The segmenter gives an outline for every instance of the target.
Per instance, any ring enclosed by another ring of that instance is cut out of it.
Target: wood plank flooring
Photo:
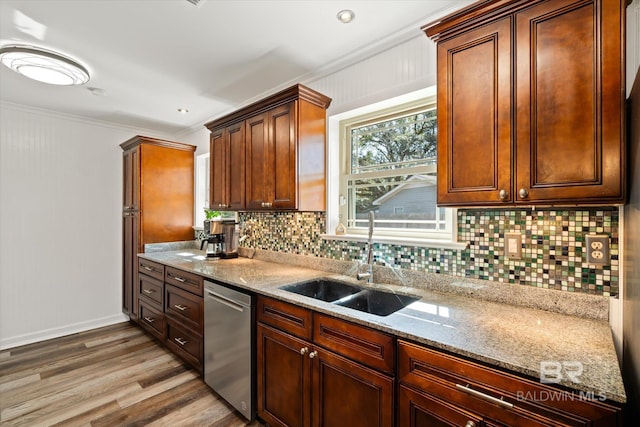
[[[219,427],[260,426],[259,422],[248,424],[244,418],[207,386],[192,368],[160,345],[139,328],[128,322],[6,350],[0,352],[0,426],[214,426]]]

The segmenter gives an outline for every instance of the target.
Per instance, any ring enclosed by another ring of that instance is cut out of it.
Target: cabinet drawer
[[[138,262],[139,272],[160,280],[164,280],[164,273],[165,275],[164,265],[159,263],[140,258],[138,258]]]
[[[202,372],[203,348],[203,337],[200,335],[169,318],[166,320],[167,326],[167,335],[165,343],[168,348],[194,366],[200,372]]]
[[[419,393],[404,386],[398,386],[398,421],[400,426],[407,426],[414,427],[436,425],[463,426],[480,426],[482,418],[449,404],[426,393]]]
[[[310,340],[312,336],[312,311],[287,303],[264,297],[259,297],[257,303],[257,321],[270,325],[304,339]]]
[[[342,355],[376,369],[393,374],[395,367],[395,340],[393,336],[362,326],[331,317],[316,313],[314,317],[313,339],[315,343]]]
[[[163,303],[163,291],[164,285],[162,281],[145,275],[140,273],[138,283],[139,281],[139,295],[149,300],[148,303],[154,306],[157,310],[162,311]]]
[[[197,296],[171,285],[166,284],[165,293],[165,307],[164,311],[167,316],[171,317],[180,322],[193,329],[198,333],[202,334],[203,328],[203,298]]]
[[[203,296],[203,277],[171,267],[166,267],[165,280],[166,282],[199,296]]]
[[[398,379],[401,383],[413,386],[473,412],[507,424],[521,424],[524,416],[531,423],[530,418],[545,419],[549,423],[559,423],[563,425],[616,425],[619,409],[598,400],[598,395],[593,396],[593,400],[582,399],[576,394],[546,385],[432,350],[421,346],[400,340],[398,344]]]
[[[164,338],[164,331],[165,317],[161,310],[157,310],[147,304],[143,301],[139,301],[139,324],[146,330],[158,339],[163,340]]]

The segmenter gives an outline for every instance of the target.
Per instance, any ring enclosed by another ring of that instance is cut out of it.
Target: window
[[[434,239],[450,242],[454,240],[454,210],[436,207],[436,153],[437,129],[435,95],[426,97],[376,109],[348,117],[341,116],[338,125],[340,140],[339,214],[340,222],[346,225],[348,235],[362,235],[367,233],[369,212],[373,211],[375,215],[375,234],[379,237],[384,236],[414,243],[416,239]]]
[[[195,206],[195,227],[202,227],[205,219],[205,213],[204,209],[209,206],[209,188],[210,158],[209,153],[196,156],[196,183]]]

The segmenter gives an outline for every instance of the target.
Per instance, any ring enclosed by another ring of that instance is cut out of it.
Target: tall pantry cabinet
[[[138,269],[137,254],[144,252],[144,245],[150,243],[193,240],[194,190],[194,156],[195,146],[181,143],[140,136],[136,136],[119,145],[124,150],[123,157],[123,312],[129,315],[132,320],[138,320]]]

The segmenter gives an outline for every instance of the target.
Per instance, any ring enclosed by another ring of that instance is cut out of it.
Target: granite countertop
[[[459,294],[396,285],[367,285],[349,276],[313,269],[253,259],[241,258],[227,260],[207,259],[200,250],[179,250],[139,254],[143,258],[158,262],[257,293],[292,303],[433,347],[540,379],[540,362],[580,362],[584,371],[573,382],[566,374],[560,384],[572,389],[589,393],[596,399],[603,396],[610,400],[622,403],[627,401],[610,328],[607,321],[585,318],[486,300]],[[370,286],[398,293],[419,296],[420,300],[386,317],[366,313],[279,289],[283,285],[292,284],[319,277],[325,277],[356,284],[361,287]]]

